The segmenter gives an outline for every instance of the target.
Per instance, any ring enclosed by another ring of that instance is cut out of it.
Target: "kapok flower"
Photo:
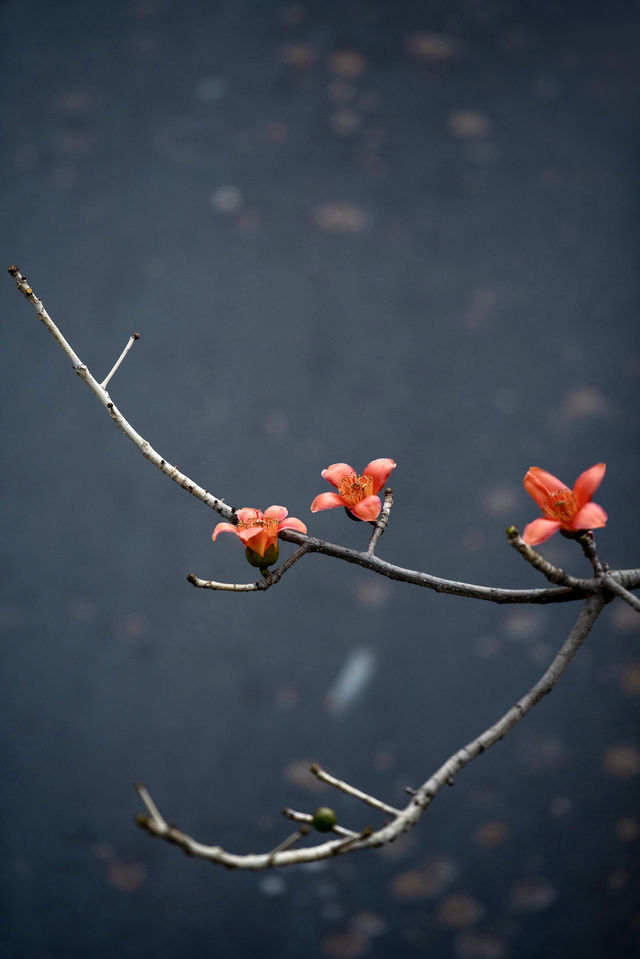
[[[288,518],[288,510],[281,506],[273,505],[263,511],[253,508],[242,508],[237,511],[238,524],[223,522],[217,524],[212,535],[214,542],[221,531],[235,533],[245,544],[247,556],[252,565],[267,566],[277,562],[279,551],[277,539],[279,533],[285,529],[292,529],[306,534],[307,529],[304,523],[295,517]],[[250,554],[254,554],[256,562],[253,562]]]
[[[385,484],[392,470],[397,466],[393,459],[381,458],[370,462],[365,468],[362,474],[358,475],[349,464],[341,463],[334,464],[322,471],[322,476],[332,485],[337,488],[337,492],[328,492],[317,495],[310,506],[312,512],[339,507],[344,507],[360,520],[373,521],[378,518],[381,508],[381,501],[377,494]]]
[[[524,487],[536,502],[543,512],[543,517],[535,520],[525,527],[522,538],[528,545],[535,546],[545,541],[557,531],[562,530],[569,532],[604,527],[607,521],[607,515],[603,508],[591,501],[604,476],[606,468],[605,463],[599,463],[578,476],[572,491],[553,475],[537,467],[530,468],[524,478]]]

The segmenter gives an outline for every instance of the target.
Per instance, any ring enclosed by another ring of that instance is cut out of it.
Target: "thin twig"
[[[321,781],[385,813],[394,817],[400,815],[400,810],[368,794],[333,776],[315,763],[310,768],[311,773]]]
[[[99,386],[105,390],[109,382],[123,361],[133,345],[140,337],[140,333],[133,333],[120,356],[109,373]]]
[[[234,509],[200,486],[158,454],[151,446],[129,423],[111,400],[109,394],[97,381],[86,366],[79,358],[49,315],[42,302],[36,295],[17,266],[10,266],[9,272],[16,282],[17,288],[34,307],[39,318],[70,360],[76,373],[96,396],[118,428],[133,442],[143,455],[174,482],[228,520],[235,521],[236,513]]]
[[[160,813],[155,803],[142,781],[135,784],[135,788],[147,809],[153,821],[160,830],[168,825]]]
[[[603,580],[604,585],[612,592],[636,611],[640,612],[640,599],[623,587],[620,583],[616,581],[611,574],[605,572]]]
[[[275,847],[271,851],[269,855],[273,857],[279,853],[291,848],[310,832],[309,827],[303,825],[302,827],[285,839]]]
[[[591,564],[597,581],[602,581],[605,571],[602,563],[599,558],[596,547],[594,533],[590,530],[586,530],[578,539],[585,555]]]
[[[196,587],[223,591],[246,592],[265,590],[279,582],[285,572],[299,560],[308,551],[308,547],[304,544],[274,570],[265,573],[262,580],[251,583],[241,584],[225,583],[201,579],[194,574],[190,574],[185,578]]]
[[[550,582],[574,589],[582,589],[585,582],[574,577],[547,561],[522,539],[516,526],[509,526],[506,531],[509,543],[531,566],[543,573]]]
[[[386,528],[390,517],[390,513],[393,503],[393,491],[389,488],[385,490],[384,501],[380,514],[375,522],[374,529],[369,542],[366,552],[369,555],[373,555],[376,545]]]
[[[312,814],[304,813],[294,810],[288,807],[284,807],[281,811],[282,815],[286,818],[293,821],[310,826],[312,826],[314,818]],[[359,834],[336,823],[331,827],[330,831],[337,835],[350,838]]]

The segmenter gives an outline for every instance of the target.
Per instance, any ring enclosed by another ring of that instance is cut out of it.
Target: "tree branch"
[[[166,475],[181,487],[228,520],[234,522],[236,514],[234,509],[193,481],[178,469],[162,457],[153,448],[130,424],[112,401],[106,389],[96,380],[87,367],[78,357],[52,319],[41,301],[36,295],[17,266],[11,266],[8,271],[15,281],[18,289],[32,305],[37,313],[38,317],[68,357],[76,373],[95,395],[115,424],[134,444],[145,457]]]
[[[411,790],[412,798],[403,810],[398,810],[315,767],[311,771],[320,779],[382,811],[393,815],[393,819],[376,831],[367,826],[359,833],[350,832],[349,838],[332,840],[308,847],[295,849],[278,847],[268,853],[256,854],[233,854],[217,846],[205,846],[163,819],[145,787],[138,783],[136,788],[148,812],[137,817],[138,824],[152,835],[179,846],[188,854],[232,868],[255,870],[319,861],[349,852],[381,846],[390,842],[415,825],[443,786],[452,783],[456,774],[482,753],[499,741],[531,711],[537,703],[553,689],[584,641],[605,604],[605,599],[598,594],[587,598],[575,624],[556,656],[535,685],[495,723],[454,754],[416,790]],[[286,810],[287,816],[305,824],[311,823],[312,815]]]
[[[314,552],[360,566],[390,579],[427,588],[442,593],[503,604],[544,604],[573,601],[584,598],[600,589],[602,584],[594,579],[577,579],[559,571],[563,585],[553,589],[502,589],[449,580],[425,573],[406,569],[380,559],[374,555],[373,550],[388,521],[392,499],[385,496],[385,505],[366,551],[358,551],[290,530],[283,530],[279,538],[305,548],[305,552]],[[18,289],[35,309],[39,318],[68,357],[76,372],[98,399],[116,425],[134,444],[147,459],[178,485],[229,521],[236,522],[236,511],[222,499],[204,489],[161,456],[131,425],[111,400],[105,386],[126,354],[126,350],[101,386],[73,350],[17,266],[11,266],[8,271],[15,281]],[[238,592],[252,592],[267,589],[281,578],[283,570],[278,576],[276,571],[260,582],[247,584],[228,584],[199,578],[191,573],[187,578],[195,587]],[[640,569],[615,572],[616,581],[628,590],[640,587]],[[539,564],[555,570],[539,556]]]

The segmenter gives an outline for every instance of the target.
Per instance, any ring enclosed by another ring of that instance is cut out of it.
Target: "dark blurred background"
[[[640,566],[638,511],[637,141],[639,14],[635,3],[348,0],[343,3],[176,0],[5,0],[0,7],[3,135],[1,183],[4,263],[18,263],[82,359],[101,380],[135,329],[142,337],[109,387],[113,400],[162,455],[234,506],[284,504],[318,536],[362,548],[368,533],[336,510],[311,516],[308,504],[326,487],[319,472],[330,463],[393,456],[395,507],[378,554],[402,565],[473,582],[523,588],[543,582],[504,542],[507,523],[523,526],[539,513],[520,485],[529,465],[543,466],[571,484],[581,470],[605,460],[609,470],[597,497],[611,519],[597,537],[602,556],[616,567]],[[638,954],[640,617],[619,602],[609,606],[557,690],[502,743],[463,773],[411,833],[387,849],[316,866],[260,874],[230,873],[186,856],[136,830],[134,780],[144,779],[163,812],[199,839],[239,852],[268,850],[288,833],[278,809],[331,803],[348,826],[379,825],[373,812],[322,788],[305,772],[312,761],[397,805],[453,751],[491,723],[537,679],[566,635],[577,607],[495,607],[397,584],[321,557],[309,557],[268,593],[247,596],[194,591],[185,574],[238,581],[252,578],[235,538],[210,539],[217,517],[154,470],[113,426],[7,277],[2,285],[3,564],[2,625],[2,959],[332,957],[463,959],[629,959]],[[555,536],[541,551],[580,576],[587,566],[576,546]]]

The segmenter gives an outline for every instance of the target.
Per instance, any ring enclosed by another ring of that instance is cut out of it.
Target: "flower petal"
[[[294,517],[290,517],[278,524],[278,531],[285,529],[290,529],[298,531],[305,534],[307,533],[307,527],[302,521]]]
[[[600,463],[582,473],[576,481],[573,491],[580,506],[583,506],[590,501],[594,493],[601,483],[606,471],[606,464]]]
[[[255,508],[249,508],[245,507],[238,510],[237,513],[239,523],[247,524],[249,525],[255,523],[255,521],[263,517],[261,511]]]
[[[327,469],[322,471],[322,477],[337,488],[342,480],[347,476],[355,473],[354,469],[346,463],[338,463],[330,465]]]
[[[255,528],[240,530],[238,535],[249,548],[261,556],[263,556],[270,543],[275,541],[275,537],[269,537],[264,528],[260,527],[253,527]]]
[[[531,546],[535,546],[545,541],[560,529],[560,522],[544,518],[539,518],[530,523],[525,527],[522,538],[525,543]]]
[[[601,528],[606,526],[607,518],[607,514],[602,507],[595,503],[589,502],[584,505],[576,515],[571,525],[573,530]]]
[[[285,507],[274,505],[269,507],[265,510],[263,514],[265,518],[271,518],[275,519],[279,522],[288,516],[288,511]]]
[[[363,473],[372,477],[373,481],[373,492],[378,493],[380,489],[384,486],[392,470],[396,467],[396,463],[392,459],[386,458],[381,458],[370,462],[365,468]]]
[[[362,520],[367,521],[372,521],[378,518],[381,508],[381,504],[379,496],[371,495],[360,502],[349,508],[349,511]]]
[[[328,492],[322,493],[315,497],[310,508],[312,512],[314,512],[344,506],[344,502],[340,496],[337,493]]]
[[[226,522],[222,522],[217,524],[214,530],[211,538],[215,541],[220,532],[230,532],[238,534],[238,527],[235,525]]]
[[[549,494],[569,488],[556,477],[542,469],[535,467],[531,467],[528,471],[524,478],[523,483],[525,489],[540,507],[544,509]]]

